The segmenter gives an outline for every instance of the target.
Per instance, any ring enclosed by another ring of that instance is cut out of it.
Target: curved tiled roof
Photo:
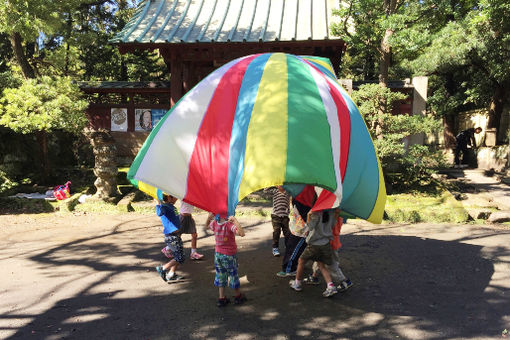
[[[329,31],[332,15],[332,9],[338,6],[338,0],[144,0],[137,9],[134,15],[122,31],[113,38],[110,42],[122,44],[170,43],[231,42],[263,42],[286,41],[328,40],[339,39],[331,36]]]

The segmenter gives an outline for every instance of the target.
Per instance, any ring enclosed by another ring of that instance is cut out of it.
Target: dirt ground
[[[217,289],[213,286],[214,272],[213,262],[214,239],[202,230],[205,214],[195,216],[200,227],[199,248],[206,258],[198,262],[186,261],[181,271],[190,279],[186,282],[171,285],[164,283],[153,268],[164,259],[160,251],[164,243],[158,217],[128,213],[121,215],[34,215],[0,216],[0,338],[7,339],[320,339],[499,339],[505,336],[504,329],[510,330],[510,229],[496,226],[488,227],[464,225],[394,225],[346,224],[343,229],[342,268],[355,284],[350,290],[329,299],[321,297],[325,286],[305,286],[301,293],[288,288],[288,279],[276,278],[275,273],[280,270],[281,259],[271,256],[271,223],[266,219],[257,216],[239,218],[248,231],[246,237],[238,238],[241,284],[249,300],[242,306],[216,307]],[[183,237],[185,248],[189,252],[189,235]]]

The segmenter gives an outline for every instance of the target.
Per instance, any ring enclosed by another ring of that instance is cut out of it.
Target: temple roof
[[[305,41],[341,40],[330,35],[329,27],[332,21],[332,10],[338,6],[339,0],[143,0],[133,16],[121,32],[119,32],[110,42],[121,44],[199,43],[250,42]]]

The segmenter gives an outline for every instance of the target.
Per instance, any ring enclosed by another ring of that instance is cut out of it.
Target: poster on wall
[[[111,111],[111,131],[127,131],[128,125],[128,121],[127,108],[112,108]]]
[[[151,109],[135,109],[135,131],[151,131],[152,129],[152,116]]]
[[[166,113],[167,113],[168,109],[152,109],[152,122],[153,126],[156,126],[157,124]]]

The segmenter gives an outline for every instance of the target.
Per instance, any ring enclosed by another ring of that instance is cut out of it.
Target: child
[[[296,276],[297,265],[299,258],[303,252],[307,245],[305,239],[305,237],[308,231],[305,220],[307,219],[307,215],[311,208],[293,199],[292,222],[289,224],[290,234],[286,242],[286,247],[282,263],[282,271],[275,274],[280,277]]]
[[[342,245],[339,239],[341,228],[343,224],[343,218],[335,215],[337,222],[332,231],[333,236],[333,240],[329,241],[332,249],[332,264],[326,266],[330,273],[333,280],[340,283],[337,287],[338,292],[343,292],[350,288],[353,284],[351,280],[345,276],[339,265],[339,255],[338,251]],[[317,262],[313,262],[313,273],[302,281],[306,284],[311,284],[315,285],[319,284],[319,270]]]
[[[190,260],[199,260],[203,258],[203,255],[198,253],[196,247],[197,249],[197,236],[196,225],[195,221],[192,216],[192,214],[194,207],[186,202],[182,201],[181,204],[179,218],[181,225],[181,233],[186,234],[191,234],[191,247]]]
[[[156,212],[158,216],[160,216],[163,227],[163,232],[165,236],[165,242],[172,253],[174,258],[168,262],[161,266],[155,268],[165,282],[172,283],[182,280],[184,277],[177,274],[176,271],[179,265],[184,263],[184,258],[182,241],[180,235],[180,223],[174,205],[177,199],[174,196],[163,194],[163,204],[159,200],[156,206]]]
[[[287,244],[288,239],[290,235],[289,224],[290,199],[290,195],[286,192],[282,186],[277,186],[264,189],[264,192],[272,193],[273,197],[273,207],[271,217],[273,228],[272,253],[274,257],[280,256],[279,245],[279,240],[282,232],[284,236],[285,244]]]
[[[225,288],[230,280],[229,286],[235,290],[234,304],[240,304],[246,301],[246,296],[240,292],[240,284],[237,269],[238,269],[237,250],[235,239],[236,234],[242,237],[245,237],[245,232],[235,217],[232,216],[227,220],[218,217],[209,224],[209,228],[214,232],[216,242],[214,263],[216,271],[216,276],[213,284],[219,288],[219,298],[217,304],[218,307],[226,306],[230,301],[225,294]]]
[[[321,212],[313,212],[311,210],[308,214],[307,223],[309,231],[306,241],[308,245],[299,259],[297,268],[296,279],[289,282],[290,287],[298,292],[302,290],[301,282],[303,277],[305,264],[309,260],[317,261],[322,274],[327,284],[326,290],[322,293],[324,297],[329,297],[337,293],[337,289],[333,283],[331,276],[325,265],[332,265],[332,250],[329,242],[333,238],[332,231],[332,227],[336,224],[336,220],[333,215],[336,209],[329,209]]]

